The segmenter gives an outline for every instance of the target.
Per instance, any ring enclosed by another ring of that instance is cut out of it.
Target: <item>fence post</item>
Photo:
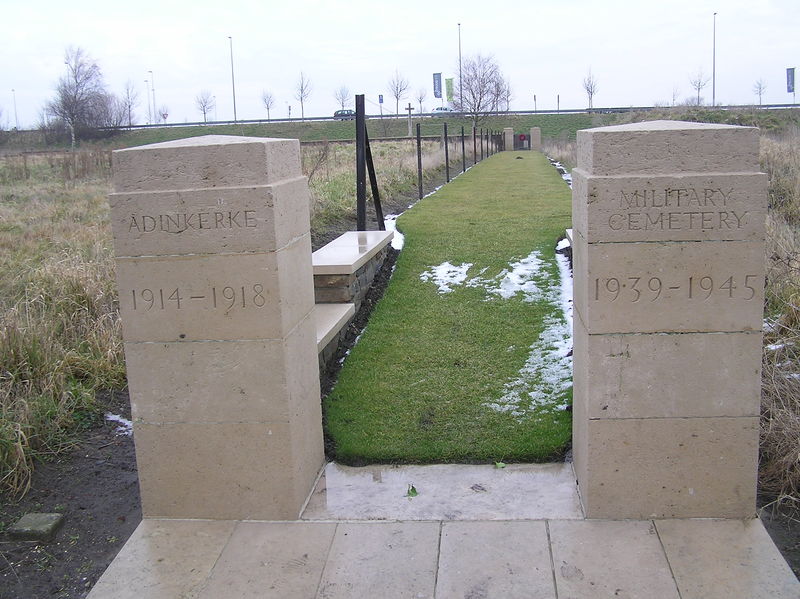
[[[423,194],[422,162],[421,141],[421,134],[420,123],[416,123],[416,128],[417,157],[418,175],[418,198],[422,200]]]
[[[472,129],[473,152],[473,167],[477,162],[477,131],[475,126],[473,126]]]
[[[357,231],[366,231],[366,167],[365,134],[366,130],[365,121],[364,94],[356,95],[356,181],[357,203]]]
[[[480,131],[480,135],[481,143],[480,141],[481,155],[481,162],[484,158],[484,135],[483,128],[481,128]]]
[[[449,149],[448,130],[446,121],[443,125],[444,144],[445,156],[446,178],[446,182],[449,183],[450,181],[449,156]]]
[[[466,168],[465,149],[465,137],[464,128],[462,125],[461,130],[461,138],[462,160],[462,173],[465,172]]]

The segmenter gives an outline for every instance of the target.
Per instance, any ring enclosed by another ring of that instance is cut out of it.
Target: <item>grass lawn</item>
[[[570,222],[570,190],[540,152],[503,152],[490,157],[405,213],[397,224],[407,237],[387,292],[374,311],[366,330],[346,361],[336,386],[325,401],[326,431],[334,443],[337,460],[347,463],[382,461],[434,462],[439,461],[542,461],[557,455],[570,440],[572,414],[563,408],[572,398],[569,384],[537,402],[531,399],[548,375],[546,370],[531,373],[541,356],[553,352],[555,344],[548,342],[547,330],[564,326],[563,314],[552,294],[558,290],[558,269],[554,257],[554,245]],[[535,251],[542,264],[538,273],[530,276],[529,292],[503,297],[499,293],[504,274]],[[444,292],[425,273],[446,262],[456,267],[470,263],[465,280]],[[528,363],[528,376],[520,377]]]

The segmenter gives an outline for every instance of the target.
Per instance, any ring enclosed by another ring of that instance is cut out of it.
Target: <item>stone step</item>
[[[348,323],[355,314],[355,306],[351,303],[343,303],[339,304],[315,304],[315,314],[317,337],[317,346],[318,352],[322,352],[327,345]]]

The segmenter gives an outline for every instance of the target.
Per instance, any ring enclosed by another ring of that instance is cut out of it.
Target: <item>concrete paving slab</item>
[[[583,521],[554,521],[549,523],[558,596],[564,598],[624,597],[628,599],[681,599],[653,523],[649,521],[615,521],[587,520]]]
[[[317,599],[345,599],[362,598],[401,599],[433,599],[437,567],[440,527],[439,522],[404,522],[400,523],[339,523],[317,595]]]
[[[147,520],[142,521],[110,566],[98,581],[87,599],[174,599],[178,597],[194,597],[201,588],[223,550],[235,527],[235,521],[181,520]]]
[[[269,599],[302,598],[315,596],[337,525],[333,523],[272,522],[239,522],[227,545],[198,599],[218,599],[224,597]]]
[[[353,468],[329,462],[301,518],[307,520],[459,520],[578,519],[583,517],[571,464],[511,464],[502,469],[489,465],[370,466]],[[406,496],[410,485],[414,485],[419,494],[412,498]]]
[[[541,521],[521,521],[485,522],[447,522],[443,524],[436,591],[436,598],[482,598],[527,599],[534,597],[541,599],[556,598],[546,523]]]
[[[800,584],[773,543],[759,519],[745,520],[659,520],[655,523],[674,574],[682,599],[728,599],[732,597],[745,597],[749,599],[797,599],[800,595]]]

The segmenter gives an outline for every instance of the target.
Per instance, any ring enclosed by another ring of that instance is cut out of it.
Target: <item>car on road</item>
[[[449,107],[445,106],[440,106],[442,107],[437,107],[432,110],[431,113],[432,116],[441,117],[452,116],[456,114],[456,111]]]
[[[335,111],[333,117],[337,120],[351,120],[356,118],[356,114],[354,110],[348,109],[339,110]]]

